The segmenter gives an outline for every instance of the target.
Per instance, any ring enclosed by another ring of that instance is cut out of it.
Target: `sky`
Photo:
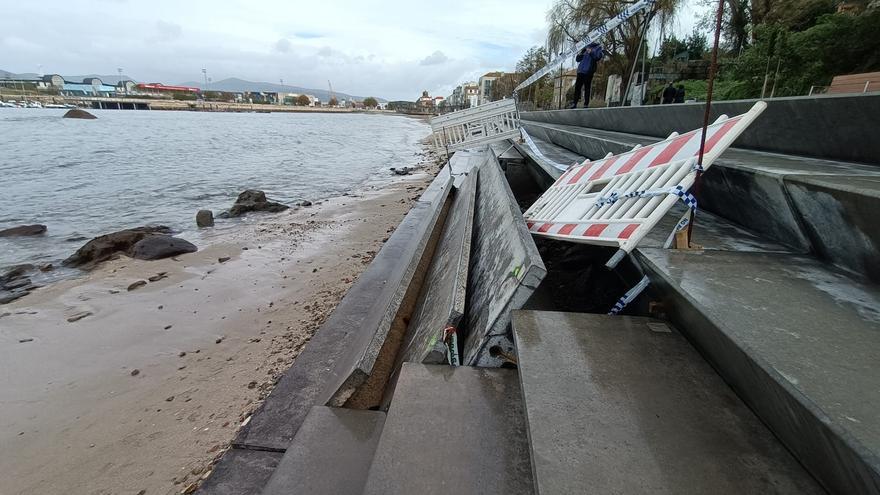
[[[326,89],[330,80],[335,91],[362,96],[375,96],[392,100],[415,100],[424,89],[435,95],[448,96],[454,87],[492,70],[510,70],[529,47],[543,44],[546,34],[546,13],[553,0],[492,0],[431,2],[419,0],[354,1],[325,0],[321,2],[266,0],[254,1],[84,0],[43,0],[36,2],[5,0],[0,25],[0,69],[16,72],[75,74],[116,74],[118,68],[137,81],[171,84],[203,80],[202,67],[215,82],[230,77],[315,88]],[[676,31],[690,32],[694,17],[689,6],[677,22]]]

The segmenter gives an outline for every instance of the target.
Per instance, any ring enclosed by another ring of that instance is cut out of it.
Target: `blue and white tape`
[[[637,284],[623,295],[614,305],[608,315],[617,315],[631,302],[641,294],[647,287],[650,283],[649,277],[644,276]]]
[[[556,168],[563,171],[568,170],[569,166],[561,164],[552,160],[548,158],[539,150],[537,146],[524,128],[520,128],[524,140],[527,146],[531,149],[534,154],[542,160]]]
[[[621,199],[630,198],[640,198],[653,197],[665,195],[674,195],[678,197],[692,210],[697,210],[697,201],[695,197],[684,189],[681,185],[665,189],[647,190],[633,191],[628,193],[622,194],[616,191],[609,194],[608,196],[600,197],[595,201],[595,205],[598,209],[607,204],[612,204]]]

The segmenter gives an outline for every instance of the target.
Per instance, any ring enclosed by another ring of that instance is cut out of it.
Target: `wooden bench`
[[[865,93],[875,91],[880,91],[880,72],[867,73],[835,76],[827,90],[828,94]]]

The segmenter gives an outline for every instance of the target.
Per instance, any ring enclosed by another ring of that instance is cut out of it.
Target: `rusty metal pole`
[[[710,66],[705,109],[698,159],[698,167],[696,173],[693,190],[695,196],[699,191],[700,180],[702,173],[702,168],[707,130],[709,123],[714,82],[717,69],[717,61],[720,41],[720,37],[724,8],[724,0],[719,0],[715,26],[714,41]],[[695,210],[691,210],[687,233],[688,245],[690,246],[695,218]]]

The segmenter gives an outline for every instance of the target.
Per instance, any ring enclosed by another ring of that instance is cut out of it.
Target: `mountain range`
[[[218,81],[214,81],[209,84],[208,90],[238,92],[248,91],[261,92],[276,92],[303,93],[312,95],[325,102],[330,100],[329,89],[318,89],[272,83],[250,81],[237,78],[228,78]],[[88,75],[63,75],[66,81],[78,82],[84,79],[97,77],[106,84],[115,85],[120,81],[120,75],[110,75],[90,74]],[[16,73],[0,70],[0,79],[11,78],[23,78],[28,79],[40,77],[35,73]],[[364,97],[333,91],[338,100],[347,100],[362,101]],[[204,84],[196,81],[188,81],[176,85],[204,88]],[[154,81],[138,81],[128,76],[123,75],[121,79],[139,82],[156,82]],[[386,102],[387,100],[376,97],[379,102]]]

